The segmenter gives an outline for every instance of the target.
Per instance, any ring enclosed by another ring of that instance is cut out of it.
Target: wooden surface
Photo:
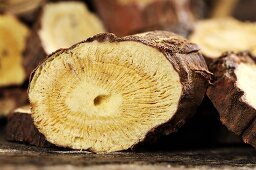
[[[44,149],[17,143],[11,143],[4,140],[3,133],[1,133],[0,142],[0,170],[14,170],[19,169],[34,170],[61,170],[86,169],[104,170],[108,169],[113,170],[132,170],[149,169],[147,170],[155,169],[159,170],[172,169],[178,169],[176,170],[186,169],[256,169],[256,152],[253,148],[248,146],[228,147],[229,146],[223,147],[204,149],[193,148],[186,150],[169,149],[164,151],[157,150],[145,151],[141,150],[137,151],[119,152],[108,154],[94,154],[83,151],[74,151],[56,148],[48,149]]]

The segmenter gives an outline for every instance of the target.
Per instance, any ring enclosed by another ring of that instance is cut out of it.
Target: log
[[[35,71],[32,75],[29,90],[29,97],[33,114],[34,124],[50,143],[63,147],[88,150],[97,153],[118,151],[128,149],[152,136],[158,136],[155,134],[170,134],[186,123],[196,110],[203,98],[211,75],[196,45],[173,33],[161,31],[155,31],[119,38],[113,34],[107,33],[99,34],[75,45],[68,49],[60,49],[49,56]]]
[[[255,124],[256,112],[255,94],[254,89],[256,83],[254,79],[256,71],[256,58],[249,53],[244,52],[238,53],[231,52],[222,55],[210,68],[214,74],[215,78],[214,79],[213,85],[209,87],[207,91],[207,95],[210,99],[218,111],[220,115],[220,120],[229,130],[242,137],[245,143],[248,143],[255,147],[256,147],[256,133],[255,129],[256,123]]]

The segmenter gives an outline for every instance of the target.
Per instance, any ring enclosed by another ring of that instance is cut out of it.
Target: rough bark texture
[[[156,138],[157,135],[163,134],[167,135],[178,130],[182,126],[191,118],[202,101],[210,80],[211,74],[208,70],[207,66],[204,59],[200,53],[198,46],[194,44],[189,42],[183,38],[172,33],[164,31],[155,31],[141,34],[133,35],[120,38],[110,33],[104,33],[96,35],[86,40],[75,45],[68,49],[61,49],[50,55],[47,60],[51,60],[54,55],[59,54],[66,53],[66,51],[71,50],[82,43],[89,43],[94,41],[103,42],[114,42],[116,43],[124,41],[136,41],[155,48],[165,55],[168,60],[180,76],[180,81],[182,85],[182,93],[177,110],[174,116],[168,121],[162,125],[154,128],[149,132],[145,140],[147,141]],[[31,74],[31,79],[32,81],[35,72]],[[37,106],[32,104],[32,109]],[[43,63],[39,68],[42,67]]]
[[[210,77],[210,73],[201,54],[200,55],[198,46],[170,33],[166,32],[156,31],[158,32],[150,32],[143,35],[137,35],[124,37],[123,42],[128,40],[133,41],[138,41],[147,45],[153,46],[162,52],[170,62],[175,69],[179,74],[181,83],[183,87],[183,92],[178,108],[177,112],[168,123],[155,130],[158,134],[158,130],[161,133],[169,134],[176,131],[187,122],[187,120],[191,118],[202,101],[205,93],[205,88],[207,88]],[[96,35],[95,39],[101,39],[101,36],[97,37]]]
[[[234,133],[243,137],[244,142],[248,143],[256,147],[255,121],[256,115],[256,109],[250,105],[243,99],[244,93],[243,89],[239,89],[236,84],[237,80],[235,73],[236,69],[240,63],[248,63],[255,64],[256,62],[255,58],[248,53],[226,53],[216,61],[213,64],[210,69],[214,74],[214,78],[213,85],[208,88],[207,93],[208,96],[218,111],[220,115],[220,119],[223,124],[230,130],[234,132]]]
[[[136,33],[145,31],[158,30],[165,30],[170,31],[181,34],[185,36],[192,30],[193,20],[192,13],[190,7],[190,1],[188,0],[183,1],[177,0],[165,0],[161,1],[157,0],[153,0],[149,2],[139,1],[140,0],[127,1],[123,2],[122,0],[95,0],[95,5],[98,12],[109,32],[112,32],[118,35],[122,36]]]
[[[22,87],[9,87],[7,88],[0,88],[0,116],[5,116],[7,115],[16,108],[24,105],[28,103],[28,98],[26,88]]]
[[[9,141],[20,142],[29,144],[34,145],[40,147],[50,147],[51,145],[50,143],[46,141],[44,136],[39,132],[33,123],[33,118],[32,120],[30,108],[29,106],[25,106],[23,107],[15,110],[8,118],[8,123],[6,129],[6,139]]]

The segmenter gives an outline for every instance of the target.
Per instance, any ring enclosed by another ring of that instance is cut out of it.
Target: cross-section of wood
[[[22,53],[24,49],[25,45],[25,42],[28,34],[28,30],[27,27],[17,20],[14,16],[10,15],[0,15],[0,88],[4,86],[17,85],[21,85],[25,79],[25,72],[22,65]]]
[[[119,38],[113,34],[107,33],[99,34],[67,49],[60,49],[49,56],[35,71],[32,75],[29,90],[29,98],[32,108],[32,116],[36,126],[49,142],[58,146],[88,150],[94,152],[108,152],[125,150],[157,134],[168,134],[174,132],[186,122],[193,114],[203,98],[209,81],[210,74],[203,58],[198,51],[199,47],[179,36],[169,32],[155,31]]]
[[[214,80],[213,85],[208,88],[207,93],[208,96],[218,111],[220,115],[220,120],[227,128],[243,138],[244,142],[248,143],[256,147],[256,133],[255,129],[256,125],[255,121],[256,115],[256,104],[255,99],[256,95],[255,91],[256,81],[254,80],[256,73],[256,58],[248,53],[226,53],[217,60],[209,69],[214,73]]]
[[[98,33],[105,32],[104,28],[99,18],[88,10],[84,3],[80,2],[70,1],[63,2],[48,3],[42,7],[41,13],[39,17],[27,42],[27,46],[24,55],[25,55],[24,64],[26,71],[28,77],[33,69],[49,54],[60,48],[66,48],[72,45]]]
[[[145,31],[158,30],[165,30],[175,32],[186,36],[193,26],[193,16],[190,7],[190,1],[188,0],[131,0],[94,0],[95,6],[107,29],[109,31],[121,36],[128,35],[136,33]]]
[[[204,56],[209,63],[220,56],[224,52],[229,51],[233,51],[237,52],[242,51],[250,51],[254,55],[256,55],[256,41],[255,37],[256,33],[256,24],[247,22],[241,22],[231,18],[223,18],[219,19],[212,19],[208,20],[200,21],[196,24],[195,29],[193,33],[190,37],[191,41],[199,45]]]
[[[30,106],[26,105],[13,111],[13,113],[9,115],[8,119],[8,123],[6,129],[6,139],[10,141],[26,143],[37,146],[42,147],[48,147],[52,145],[44,139],[46,138],[37,130],[37,129],[34,125],[33,120],[31,116],[31,111]]]

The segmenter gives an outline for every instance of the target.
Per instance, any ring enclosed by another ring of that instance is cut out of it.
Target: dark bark
[[[50,143],[46,141],[45,137],[39,132],[33,123],[33,118],[32,120],[30,108],[29,106],[25,106],[25,107],[17,109],[8,117],[8,121],[6,129],[6,139],[10,141],[26,143],[40,147],[50,147],[51,145]]]
[[[236,134],[242,136],[245,142],[251,144],[256,148],[255,137],[255,127],[256,109],[250,105],[242,98],[245,92],[236,86],[237,79],[235,71],[240,63],[245,63],[256,64],[255,58],[248,53],[227,53],[222,56],[216,61],[213,64],[210,69],[214,74],[214,80],[213,85],[208,88],[207,93],[208,96],[218,111],[220,115],[220,119],[223,124],[230,130]]]
[[[181,34],[185,36],[192,30],[193,24],[193,16],[190,7],[190,0],[181,1],[177,0],[173,0],[153,1],[148,4],[144,5],[140,5],[140,1],[134,1],[123,4],[118,0],[94,0],[95,6],[107,29],[109,31],[121,36],[132,34],[140,32],[156,30],[165,30],[170,31]]]

